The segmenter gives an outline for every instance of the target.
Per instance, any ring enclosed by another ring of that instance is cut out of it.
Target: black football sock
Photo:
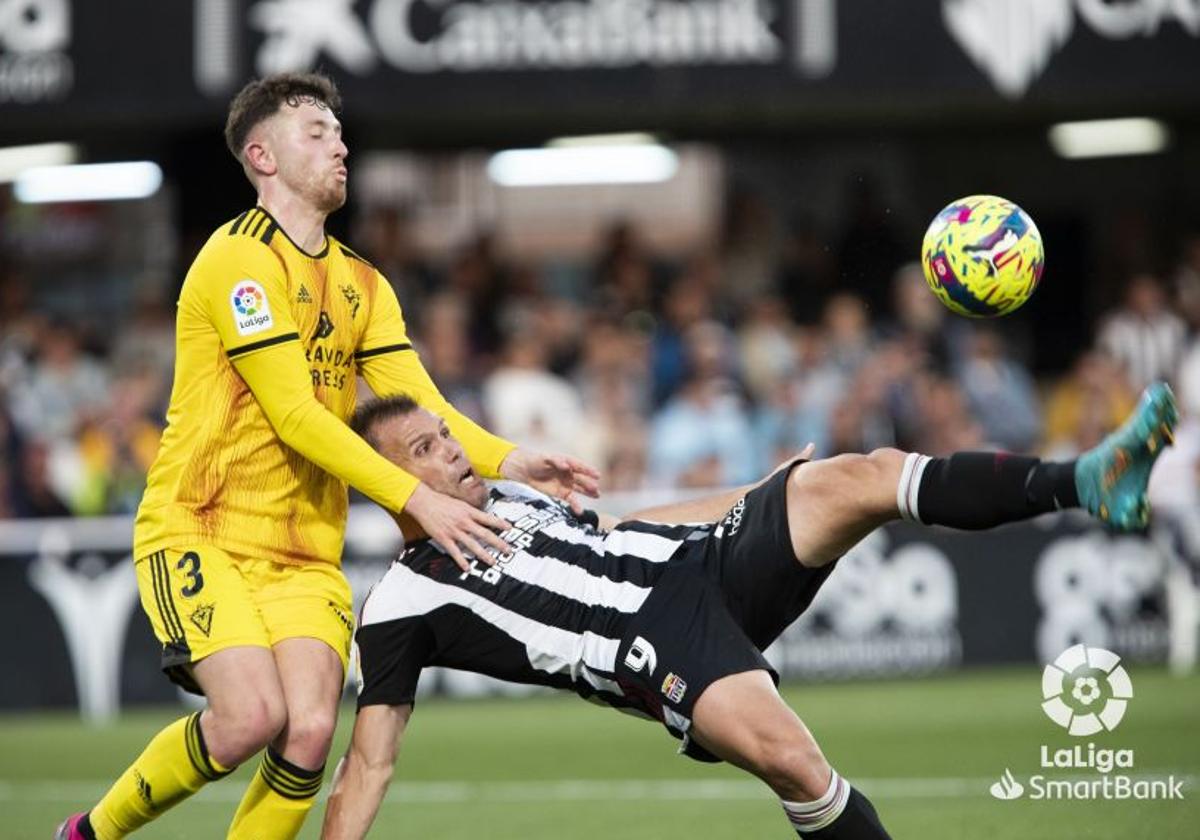
[[[869,800],[833,771],[828,791],[817,801],[802,803],[782,801],[785,813],[799,836],[805,840],[890,840],[890,836],[882,826],[877,813]]]
[[[1037,458],[1006,453],[962,452],[946,458],[933,458],[915,453],[909,454],[905,460],[897,495],[901,517],[926,524],[938,524],[966,530],[980,530],[1054,511],[1079,506],[1074,478],[1075,462],[1044,462]]]

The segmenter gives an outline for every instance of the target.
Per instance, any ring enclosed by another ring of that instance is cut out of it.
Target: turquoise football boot
[[[1178,412],[1174,396],[1169,386],[1161,381],[1146,387],[1135,411],[1122,427],[1108,436],[1102,443],[1082,455],[1076,462],[1075,483],[1081,506],[1115,530],[1124,531],[1143,530],[1149,523],[1149,506],[1146,495],[1148,480],[1154,463],[1165,447],[1174,442],[1174,430],[1178,420]]]

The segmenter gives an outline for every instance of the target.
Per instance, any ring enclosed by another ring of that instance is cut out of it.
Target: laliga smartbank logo
[[[1043,670],[1042,685],[1044,701],[1042,707],[1048,717],[1074,736],[1089,736],[1105,730],[1113,731],[1124,716],[1128,702],[1133,696],[1132,683],[1118,656],[1106,649],[1079,644],[1067,649]]]
[[[1124,800],[1183,799],[1183,779],[1142,777],[1116,771],[1134,770],[1135,754],[1132,748],[1101,747],[1089,741],[1065,747],[1042,744],[1038,758],[1040,772],[1030,776],[1024,784],[1008,768],[990,788],[991,795],[1000,801],[1027,798],[1031,800]],[[1120,724],[1134,695],[1132,682],[1118,655],[1108,650],[1079,644],[1067,649],[1044,669],[1042,677],[1043,711],[1056,724],[1076,739],[1111,732]],[[1062,771],[1069,775],[1049,775]]]

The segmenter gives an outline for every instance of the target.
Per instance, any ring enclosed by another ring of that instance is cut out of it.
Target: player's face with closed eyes
[[[442,419],[423,409],[417,409],[405,415],[382,421],[373,433],[382,455],[418,478],[433,490],[459,499],[481,509],[489,496],[487,488],[473,469],[460,444],[453,436]]]
[[[348,150],[342,139],[342,126],[331,110],[323,104],[309,98],[302,97],[282,105],[280,111],[270,119],[269,131],[280,178],[297,194],[314,207],[326,213],[339,209],[346,200],[348,171],[346,165]]]

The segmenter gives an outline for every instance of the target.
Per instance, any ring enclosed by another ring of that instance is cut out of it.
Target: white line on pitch
[[[634,801],[773,800],[771,793],[757,780],[685,780],[679,779],[619,780],[576,779],[547,781],[419,782],[395,781],[389,791],[386,801],[392,803],[429,804],[455,804],[467,802]],[[871,797],[881,799],[958,798],[984,798],[994,778],[866,778],[854,779],[853,783]],[[0,781],[0,801],[90,803],[103,795],[110,783],[98,781],[77,781],[28,780],[24,781]],[[236,803],[242,798],[243,784],[210,784],[194,798],[215,804]],[[1182,775],[1185,786],[1191,789],[1198,780],[1195,775]],[[1139,773],[1138,778],[1154,778],[1166,775],[1168,771]]]

